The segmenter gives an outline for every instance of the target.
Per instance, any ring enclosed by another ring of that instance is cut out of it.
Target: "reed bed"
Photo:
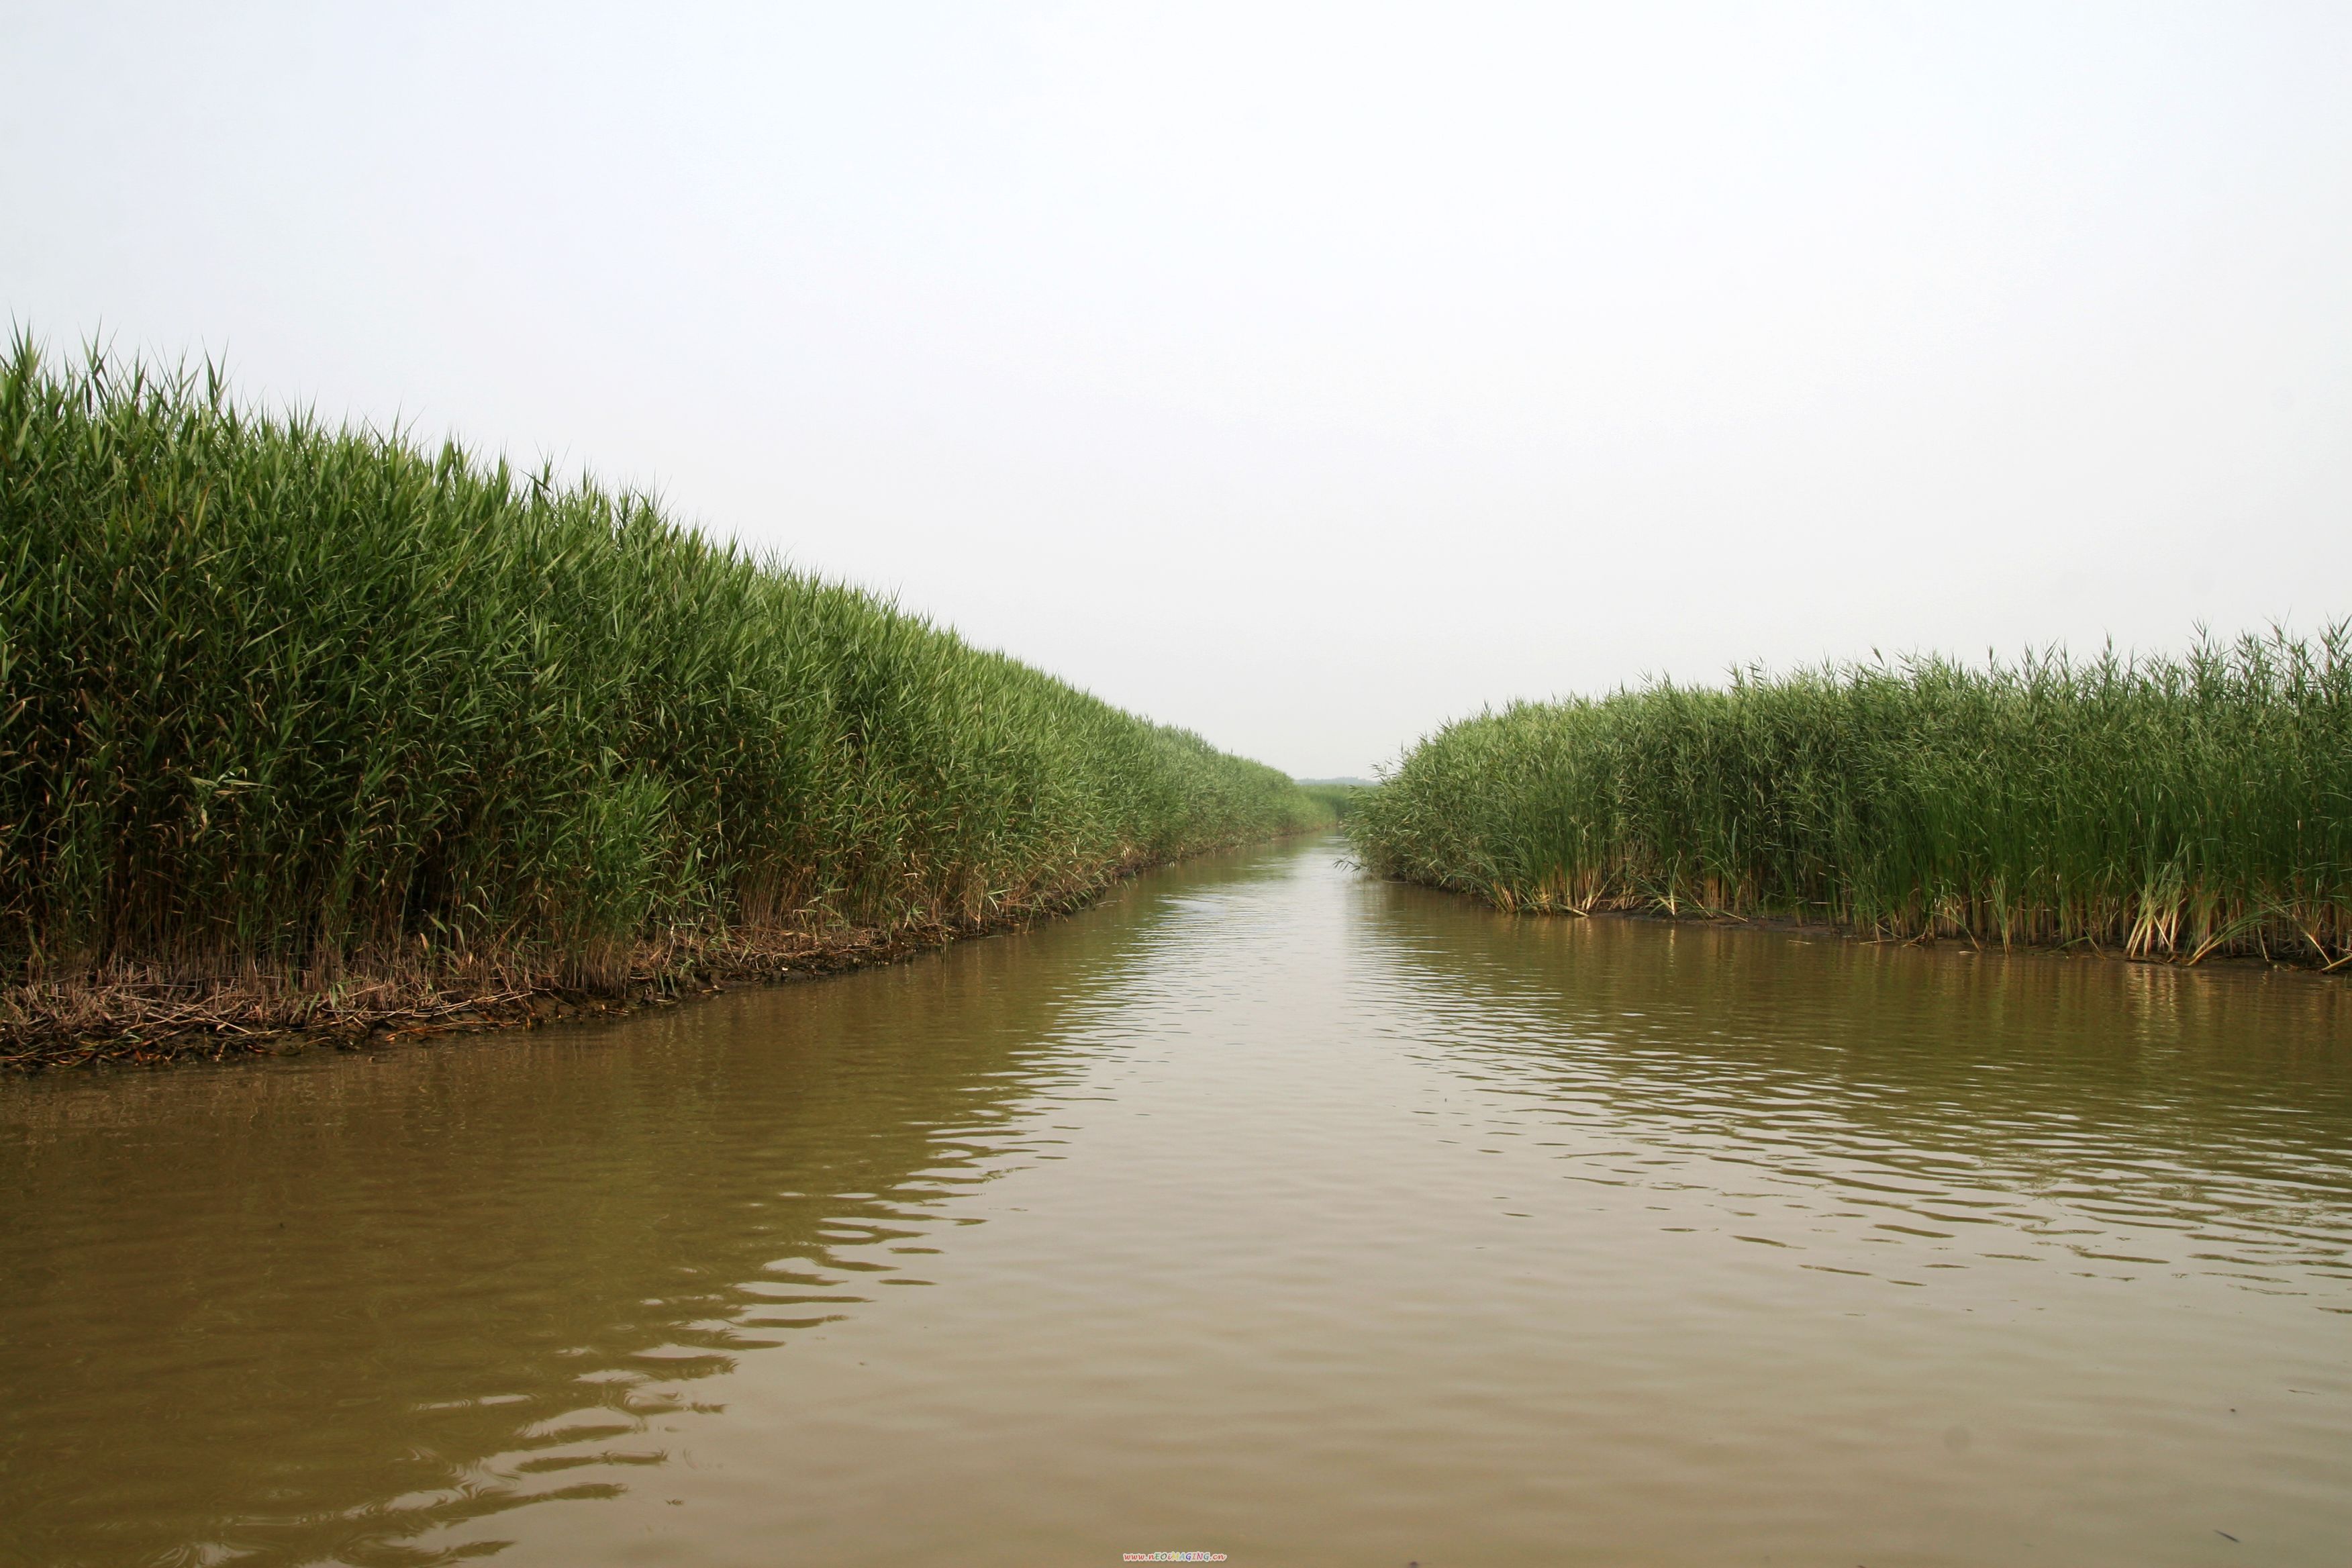
[[[2309,640],[2282,632],[2198,646],[2184,657],[2071,658],[2060,650],[1974,668],[1933,658],[1773,674],[1749,669],[1718,690],[1656,684],[1597,699],[1520,704],[1455,722],[1415,746],[1347,825],[1363,864],[1381,875],[1475,893],[1507,909],[1562,911],[1631,910],[1825,922],[1881,938],[2064,945],[2186,963],[2232,952],[2334,968],[2352,959],[2352,651],[2340,625]]]
[[[215,370],[164,372],[95,353],[59,366],[20,334],[0,373],[0,1031],[103,1025],[109,987],[191,1005],[226,987],[322,997],[398,973],[445,1001],[452,975],[499,987],[620,987],[673,952],[724,951],[764,931],[940,930],[985,925],[1074,902],[1135,868],[1329,820],[1285,775],[1133,715],[851,588],[813,578],[679,526],[646,496],[478,459],[460,447],[241,406]]]
[[[1297,781],[1302,791],[1327,808],[1337,821],[1344,824],[1353,814],[1358,805],[1375,786],[1351,780],[1330,780],[1304,779]]]

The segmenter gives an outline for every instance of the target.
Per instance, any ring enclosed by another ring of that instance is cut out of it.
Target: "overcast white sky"
[[[1709,680],[1732,663],[2102,639],[2154,648],[2285,617],[2308,629],[2352,606],[2352,6],[2327,5],[0,5],[0,310],[62,348],[102,327],[121,349],[226,353],[247,397],[383,421],[658,489],[679,516],[866,585],[1122,703],[1301,774],[1362,773],[1445,718],[1517,697],[1597,690],[1651,673]]]

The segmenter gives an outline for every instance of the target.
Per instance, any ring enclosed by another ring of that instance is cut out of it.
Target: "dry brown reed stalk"
[[[250,966],[206,973],[178,965],[118,962],[101,972],[0,989],[0,1068],[26,1071],[100,1062],[143,1065],[183,1058],[280,1053],[317,1045],[410,1037],[457,1030],[534,1026],[586,1014],[604,1014],[743,983],[769,984],[804,979],[901,960],[956,940],[1013,930],[1072,911],[1099,896],[1097,889],[999,910],[987,919],[882,927],[801,921],[735,926],[719,932],[676,931],[610,954],[593,974],[583,976],[576,963],[529,963],[510,953],[493,960],[475,953],[434,962],[413,953],[356,955],[335,978]]]

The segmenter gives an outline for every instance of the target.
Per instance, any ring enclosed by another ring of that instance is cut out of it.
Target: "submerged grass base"
[[[1983,900],[1950,900],[1933,908],[1912,907],[1869,920],[1855,919],[1827,900],[1810,910],[1761,901],[1716,881],[1678,889],[1597,892],[1558,876],[1525,889],[1468,878],[1387,873],[1389,879],[1411,881],[1479,900],[1507,913],[1577,919],[1618,919],[1731,925],[1825,934],[1868,944],[1925,946],[1951,942],[1979,952],[2025,951],[2186,967],[2218,963],[2334,975],[2352,965],[2352,917],[2341,909],[2308,911],[2271,905],[2187,908],[2184,901],[2157,908],[2078,908],[2064,918],[2054,909],[1999,909]]]
[[[734,930],[707,940],[678,932],[619,956],[591,984],[572,966],[472,955],[435,963],[415,956],[357,958],[337,976],[252,967],[211,973],[122,963],[66,980],[17,984],[0,992],[0,1069],[23,1073],[104,1064],[138,1067],[252,1056],[289,1055],[317,1047],[362,1048],[458,1032],[537,1026],[577,1018],[624,1014],[742,985],[788,984],[903,961],[960,940],[1018,931],[1094,904],[1118,883],[1153,868],[1139,862],[1093,889],[971,920],[889,926],[815,923]]]
[[[1671,908],[1662,902],[1630,901],[1581,908],[1558,903],[1527,904],[1485,897],[1474,891],[1450,889],[1444,890],[1478,899],[1507,913],[1556,919],[1632,921],[1764,931],[1874,947],[1944,948],[1973,955],[2031,955],[2044,959],[2074,959],[2180,968],[2194,966],[2264,970],[2319,977],[2340,972],[2340,963],[2326,962],[2312,950],[2268,949],[2259,941],[2209,948],[2201,952],[2137,952],[2084,934],[2066,940],[1999,942],[1986,939],[1958,923],[1939,920],[1907,931],[1857,926],[1850,922],[1758,910],[1747,913],[1685,901]]]

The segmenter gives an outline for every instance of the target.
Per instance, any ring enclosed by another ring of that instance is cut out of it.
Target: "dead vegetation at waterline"
[[[1079,906],[1076,900],[967,925],[739,929],[702,937],[677,935],[638,950],[625,970],[587,989],[555,972],[519,970],[514,956],[369,957],[348,966],[338,979],[246,966],[192,975],[186,970],[121,962],[64,982],[26,982],[0,995],[0,1068],[23,1072],[99,1064],[149,1066],[181,1060],[297,1053],[314,1047],[361,1047],[482,1029],[528,1027],[659,1006],[739,985],[792,983],[908,959],[961,938],[1016,929]]]
[[[462,989],[509,975],[610,996],[681,955],[723,951],[741,931],[870,930],[887,942],[907,932],[982,929],[1081,900],[1135,868],[1328,822],[1329,815],[1278,773],[1122,710],[858,592],[785,569],[677,525],[647,497],[478,461],[457,447],[240,408],[215,372],[165,374],[96,355],[59,367],[20,336],[0,371],[0,1014],[1,1057],[103,1026],[138,988],[199,1006],[247,991],[324,1000],[373,984]]]
[[[1347,825],[1360,858],[1376,874],[1475,893],[1507,909],[1579,912],[1618,910],[1825,922],[1874,937],[2058,946],[2187,963],[2230,953],[2334,970],[2352,960],[2352,638],[2341,625],[2308,640],[2281,633],[2200,646],[2183,658],[2072,659],[2061,651],[1978,668],[1936,659],[1736,677],[1724,690],[1654,685],[1599,699],[1523,704],[1455,722],[1419,744]]]

